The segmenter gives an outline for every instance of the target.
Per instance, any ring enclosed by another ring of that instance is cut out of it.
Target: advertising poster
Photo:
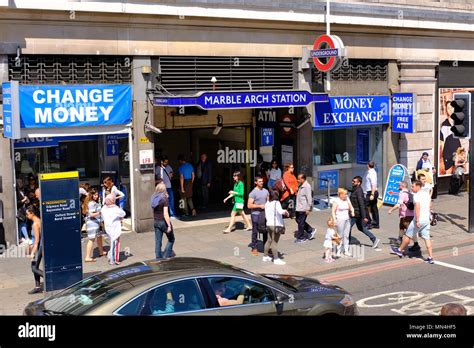
[[[454,137],[450,129],[454,124],[450,117],[454,110],[450,103],[454,98],[454,93],[474,93],[474,87],[470,88],[439,88],[439,131],[438,138],[439,142],[438,161],[438,177],[451,176],[454,172],[457,166],[463,165],[465,173],[466,175],[469,170],[468,158],[469,148],[469,139],[460,139]]]

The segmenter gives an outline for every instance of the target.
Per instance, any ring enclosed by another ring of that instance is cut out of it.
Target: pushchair
[[[436,226],[438,222],[438,213],[437,213],[432,210],[430,212],[430,225],[432,226]]]

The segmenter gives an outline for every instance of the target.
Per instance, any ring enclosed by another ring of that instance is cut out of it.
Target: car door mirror
[[[283,312],[284,303],[287,299],[288,301],[288,296],[279,293],[276,295],[275,306],[276,310],[278,315],[281,315]]]
[[[282,304],[285,300],[289,299],[287,298],[289,297],[283,294],[277,294],[276,297],[275,303],[278,304]]]

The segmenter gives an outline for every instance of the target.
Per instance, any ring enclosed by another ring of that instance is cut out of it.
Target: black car
[[[114,269],[91,276],[51,297],[30,303],[24,310],[24,315],[137,315],[141,316],[158,315],[347,315],[356,315],[358,311],[355,302],[350,294],[338,286],[322,283],[315,279],[297,276],[268,274],[256,274],[230,265],[207,259],[197,258],[178,257],[159,261],[152,260]]]

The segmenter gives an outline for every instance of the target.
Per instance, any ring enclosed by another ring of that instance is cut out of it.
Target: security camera
[[[160,129],[154,126],[148,122],[146,123],[145,124],[145,129],[147,129],[147,130],[152,132],[156,134],[160,134],[163,132]]]
[[[311,121],[311,116],[312,118],[311,114],[307,113],[304,115],[304,119],[302,123],[295,128],[299,129],[301,128]]]

